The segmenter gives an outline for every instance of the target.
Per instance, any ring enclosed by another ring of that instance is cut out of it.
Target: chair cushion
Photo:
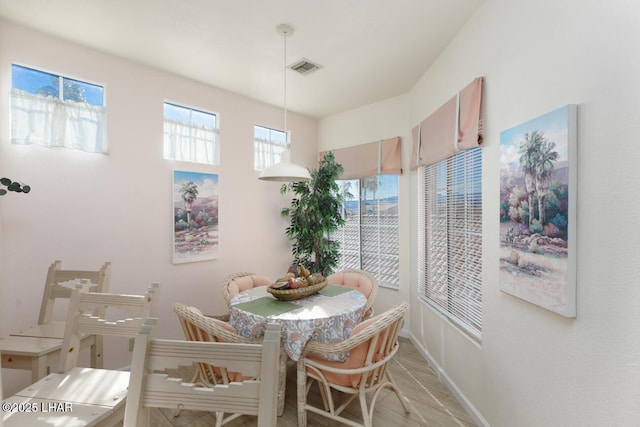
[[[373,284],[366,275],[355,272],[346,271],[348,272],[337,272],[327,277],[327,282],[331,284],[347,286],[348,287],[357,290],[363,294],[368,298],[372,291],[374,286]]]
[[[323,358],[319,355],[313,354],[308,355],[308,358],[321,363],[327,366],[338,369],[354,369],[362,367],[364,365],[371,341],[371,339],[362,343],[350,350],[348,358],[344,362],[329,361]],[[348,387],[358,387],[362,374],[345,374],[323,371],[323,373],[329,382]],[[377,316],[366,320],[356,325],[350,334],[350,338],[370,325],[377,320],[379,316]],[[386,329],[380,333],[382,334],[386,333]]]
[[[250,379],[250,377],[242,375],[242,373],[237,372],[227,371],[227,375],[230,382],[241,382]],[[226,330],[236,335],[236,330],[228,323],[217,319],[213,319],[215,322],[217,324]],[[217,374],[220,374],[220,368],[215,368]],[[220,339],[215,340],[219,342],[224,342],[224,340]]]
[[[244,376],[240,373],[237,372],[227,371],[227,375],[230,382],[241,382],[250,379],[250,377]],[[214,318],[210,318],[213,323],[226,330],[236,335],[236,330],[228,323]],[[210,341],[210,338],[217,342],[224,342],[224,341],[215,337],[212,337],[208,334],[204,333],[202,337],[202,341]],[[214,366],[214,371],[216,376],[221,376],[221,372],[220,368]],[[190,307],[190,309],[198,313],[198,314],[202,314],[201,310],[195,307]]]
[[[272,283],[271,279],[264,276],[258,275],[248,275],[235,278],[229,283],[228,288],[228,293],[232,296],[236,295],[241,292],[251,289],[255,287],[264,286],[268,285]]]

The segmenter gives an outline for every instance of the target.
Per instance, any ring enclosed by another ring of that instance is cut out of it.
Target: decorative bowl
[[[269,286],[267,288],[267,292],[273,295],[276,299],[284,301],[289,301],[301,299],[317,293],[327,285],[327,281],[326,280],[310,286],[293,289],[288,289],[282,290],[278,289],[274,289]]]

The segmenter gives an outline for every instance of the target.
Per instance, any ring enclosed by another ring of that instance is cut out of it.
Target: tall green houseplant
[[[287,236],[293,241],[292,253],[295,265],[303,265],[313,273],[320,272],[325,276],[329,275],[338,264],[340,256],[339,249],[339,242],[330,239],[331,234],[346,224],[341,213],[343,201],[339,186],[336,182],[343,170],[343,166],[335,163],[333,153],[329,152],[319,163],[318,168],[310,171],[311,177],[310,182],[298,182],[282,185],[281,194],[285,194],[290,191],[295,195],[289,207],[282,209],[281,216],[289,218],[290,224],[286,229]]]

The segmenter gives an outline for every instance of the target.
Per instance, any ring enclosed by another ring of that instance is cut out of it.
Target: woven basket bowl
[[[326,280],[316,284],[301,288],[280,290],[267,287],[267,292],[271,293],[276,299],[285,301],[289,301],[301,299],[309,296],[314,294],[318,292],[328,284]]]

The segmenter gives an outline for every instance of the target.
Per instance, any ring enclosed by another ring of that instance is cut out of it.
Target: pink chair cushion
[[[354,369],[362,367],[364,365],[371,341],[372,340],[368,340],[351,349],[348,357],[344,362],[329,361],[323,358],[319,355],[312,354],[308,355],[308,358],[322,363],[327,366],[338,369]],[[358,387],[362,374],[344,374],[322,371],[329,382],[348,387]],[[380,315],[366,320],[356,325],[350,334],[350,337],[353,336],[370,325],[378,319]],[[384,329],[380,334],[386,334],[388,330]],[[384,340],[378,339],[378,346]],[[374,362],[376,361],[374,354]]]
[[[264,286],[268,285],[272,283],[271,279],[264,276],[258,275],[248,275],[235,278],[229,283],[228,287],[228,291],[229,295],[234,296],[241,292],[251,289],[255,287]]]
[[[356,272],[337,272],[327,277],[327,282],[330,284],[340,285],[355,289],[364,294],[366,298],[369,298],[374,286],[373,284],[367,276]]]
[[[250,377],[244,376],[240,373],[236,372],[227,371],[227,375],[230,382],[241,382],[250,379]],[[211,322],[228,331],[236,335],[236,331],[229,323],[213,318],[209,318]],[[214,371],[216,375],[220,376],[221,372],[220,368],[214,366]],[[209,341],[209,334],[203,334],[202,341]],[[198,308],[194,307],[189,307],[193,310],[199,314],[203,314]],[[217,342],[225,342],[215,337],[211,337]]]
[[[250,379],[250,377],[242,375],[242,373],[237,372],[227,371],[227,375],[230,382],[241,382]],[[217,324],[231,333],[236,334],[236,330],[228,323],[217,319],[211,319]],[[219,368],[213,368],[219,376],[220,372]],[[225,342],[220,339],[215,340],[219,342]]]

